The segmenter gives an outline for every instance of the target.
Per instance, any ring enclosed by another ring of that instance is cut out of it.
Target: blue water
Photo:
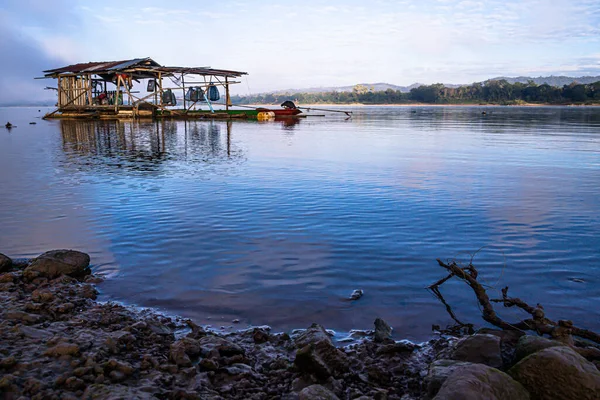
[[[317,321],[332,329],[370,328],[377,315],[393,325],[396,337],[423,339],[430,335],[432,324],[451,324],[443,306],[424,287],[445,276],[435,258],[467,260],[479,249],[473,260],[492,295],[508,284],[511,294],[544,306],[550,318],[569,318],[581,327],[600,329],[600,108],[527,108],[505,107],[476,107],[356,107],[350,121],[335,114],[289,122],[201,121],[123,122],[44,121],[39,118],[46,109],[0,108],[0,122],[18,125],[10,131],[0,128],[0,251],[12,257],[32,257],[52,248],[74,248],[90,253],[94,270],[108,277],[99,287],[102,299],[155,308],[219,327],[240,318],[240,326],[267,324],[278,330],[301,328]],[[450,280],[441,290],[461,320],[482,324],[476,300],[464,282]],[[498,308],[504,318],[512,321],[525,316],[517,310]],[[364,289],[365,296],[356,302],[344,301],[354,289]]]

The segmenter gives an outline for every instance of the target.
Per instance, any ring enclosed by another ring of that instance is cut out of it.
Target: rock
[[[109,375],[110,379],[114,382],[120,382],[126,379],[126,378],[125,374],[120,371],[116,370],[114,370],[109,373]]]
[[[75,305],[73,303],[67,302],[62,304],[61,304],[56,308],[57,312],[62,313],[67,313],[71,311],[75,308]]]
[[[313,374],[320,380],[325,380],[332,376],[337,377],[348,371],[349,367],[349,362],[345,353],[338,349],[329,342],[323,340],[316,343],[310,343],[296,352],[294,363],[302,373]]]
[[[532,398],[541,400],[552,399],[571,400],[569,399],[585,400],[600,399],[600,371],[591,363],[571,349],[565,346],[555,346],[538,351],[526,357],[509,370],[509,374],[523,385],[530,393]]]
[[[0,272],[4,272],[9,271],[12,267],[12,260],[4,254],[0,253]]]
[[[178,341],[172,344],[171,343],[169,357],[172,362],[179,366],[183,367],[187,367],[192,365],[190,357],[186,354],[184,345]]]
[[[380,318],[376,318],[374,322],[375,328],[374,341],[380,343],[386,340],[391,338],[392,333],[392,329],[384,320]]]
[[[168,336],[173,335],[173,333],[169,328],[158,322],[153,321],[148,323],[148,328],[154,333],[161,336]]]
[[[15,320],[23,322],[29,324],[36,324],[41,322],[46,319],[41,315],[35,314],[30,314],[25,312],[19,311],[9,311],[3,316],[9,320]]]
[[[54,294],[48,290],[46,289],[37,289],[32,292],[32,300],[35,302],[46,303],[51,302],[54,298]]]
[[[303,389],[299,394],[299,400],[339,400],[339,398],[333,393],[324,387],[320,385],[312,385]]]
[[[518,362],[524,358],[538,351],[548,348],[558,346],[562,346],[564,345],[560,342],[552,340],[539,336],[525,335],[520,338],[517,343],[515,350],[515,362]]]
[[[496,368],[501,368],[503,364],[500,345],[500,339],[498,336],[486,334],[476,334],[462,339],[458,341],[450,352],[450,356],[448,358],[461,361],[484,364]]]
[[[199,365],[203,370],[208,371],[212,371],[216,370],[220,367],[219,366],[215,360],[208,358],[204,358],[200,360]]]
[[[16,365],[18,363],[17,362],[14,356],[9,356],[11,357],[7,357],[0,360],[0,369],[9,369]]]
[[[74,391],[85,388],[85,384],[84,381],[74,376],[67,378],[64,384],[68,389]]]
[[[35,259],[24,271],[24,275],[30,279],[33,277],[41,276],[53,279],[61,275],[66,275],[76,277],[82,277],[91,273],[89,267],[90,259],[89,255],[78,251],[70,250],[55,250],[44,253]]]
[[[156,397],[151,393],[144,392],[138,389],[129,387],[122,385],[114,385],[94,384],[88,386],[81,397],[84,399],[109,399],[113,400],[120,399],[129,399],[144,400],[155,399]]]
[[[0,274],[0,283],[10,283],[14,282],[16,277],[15,276],[13,273],[3,273],[5,274]]]
[[[105,373],[112,371],[118,371],[126,376],[132,375],[134,371],[133,367],[129,363],[119,361],[115,359],[110,359],[103,365],[104,367],[103,369]]]
[[[24,336],[28,338],[46,340],[52,337],[52,333],[48,332],[45,330],[38,329],[31,327],[23,325],[17,328],[19,333]]]
[[[254,343],[258,344],[267,342],[269,339],[269,333],[264,330],[259,328],[255,328],[253,331],[252,335]]]
[[[425,385],[427,389],[427,395],[431,398],[435,396],[445,381],[457,368],[470,365],[471,363],[453,360],[442,359],[432,362],[429,366],[428,374],[425,379]]]
[[[64,343],[60,343],[47,350],[44,354],[45,356],[59,357],[65,355],[69,355],[74,356],[78,355],[80,351],[79,347],[75,344]]]
[[[349,300],[356,300],[360,299],[363,295],[364,294],[363,290],[359,289],[355,289],[351,294],[349,298]]]
[[[469,364],[463,366],[457,367],[447,378],[434,398],[434,400],[503,400],[507,399],[514,400],[529,400],[529,395],[523,386],[514,380],[508,375],[494,368],[481,364]]]
[[[406,353],[410,353],[420,346],[415,344],[408,341],[402,341],[384,345],[382,345],[377,348],[376,354],[379,356],[387,354]]]
[[[223,338],[216,336],[207,336],[198,340],[198,342],[200,353],[203,357],[209,356],[213,357],[216,356],[225,357],[229,357],[237,355],[244,355],[245,353],[242,347]]]
[[[324,341],[332,345],[331,340],[325,329],[321,325],[313,323],[309,328],[294,338],[294,342],[297,348],[302,348],[311,343],[317,343],[321,341]]]

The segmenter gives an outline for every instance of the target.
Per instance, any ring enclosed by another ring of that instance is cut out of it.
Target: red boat
[[[289,108],[276,109],[258,108],[257,111],[260,112],[273,112],[275,115],[275,117],[288,117],[297,115],[301,113],[302,113],[302,111],[296,108],[293,109]]]

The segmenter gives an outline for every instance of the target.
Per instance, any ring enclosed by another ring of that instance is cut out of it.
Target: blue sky
[[[37,90],[50,82],[31,81],[44,69],[82,61],[98,61],[150,56],[161,64],[204,66],[242,70],[251,74],[235,89],[240,95],[277,89],[348,85],[364,82],[385,82],[403,85],[415,83],[468,83],[502,75],[600,75],[600,0],[500,0],[342,1],[338,0],[285,2],[241,0],[201,1],[88,1],[4,0],[0,6],[0,50],[4,56],[0,68],[5,77],[0,79],[0,102],[8,96],[20,96],[23,91]]]

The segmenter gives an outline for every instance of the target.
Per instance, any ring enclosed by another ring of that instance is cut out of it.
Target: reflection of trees
[[[77,169],[88,168],[115,168],[127,171],[160,171],[167,165],[175,163],[199,164],[206,163],[214,164],[236,162],[242,158],[241,150],[231,144],[231,131],[233,125],[231,121],[175,121],[171,120],[155,121],[92,121],[64,120],[60,122],[63,144],[63,150],[67,157],[66,164]]]
[[[426,128],[434,130],[442,130],[453,129],[459,126],[469,125],[470,131],[475,126],[482,131],[490,133],[499,133],[507,130],[513,131],[516,126],[526,130],[530,128],[539,130],[545,126],[570,125],[600,125],[600,114],[597,109],[593,109],[557,107],[505,107],[501,106],[479,107],[438,107],[432,106],[407,109],[407,117],[410,124],[422,128]]]

